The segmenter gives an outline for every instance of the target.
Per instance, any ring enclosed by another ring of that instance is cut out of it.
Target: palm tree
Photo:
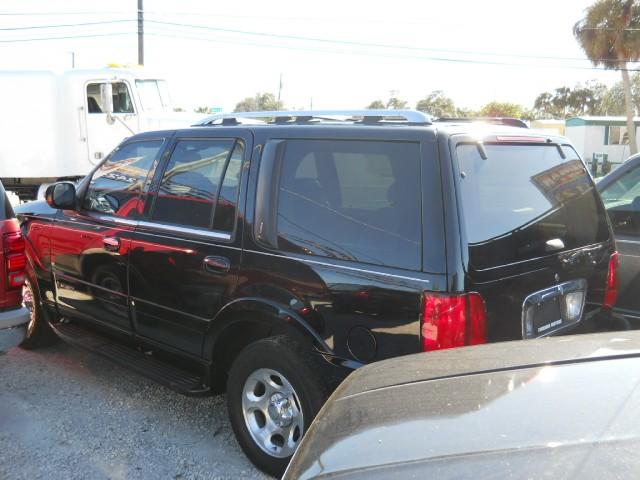
[[[627,128],[631,154],[637,153],[636,133],[633,119],[634,115],[629,75],[627,66],[628,62],[637,62],[640,58],[640,3],[636,0],[599,0],[590,7],[586,9],[584,18],[577,22],[574,26],[573,33],[583,50],[595,66],[603,65],[605,69],[616,69],[621,71],[625,98],[625,107],[627,119]]]

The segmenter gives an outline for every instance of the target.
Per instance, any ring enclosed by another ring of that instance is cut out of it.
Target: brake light
[[[423,316],[421,326],[422,351],[428,351],[486,343],[486,313],[483,300],[480,294],[474,292],[460,295],[446,295],[431,293],[424,293]]]
[[[546,143],[546,138],[542,137],[533,136],[513,135],[508,136],[497,136],[496,139],[499,142],[522,143]]]
[[[4,235],[3,241],[5,257],[5,265],[7,276],[7,285],[9,289],[15,289],[20,288],[24,284],[25,278],[26,257],[25,252],[25,244],[23,236],[20,232],[12,232]]]
[[[607,276],[606,285],[603,303],[604,308],[612,309],[616,303],[619,285],[618,273],[619,261],[619,256],[618,252],[614,252],[610,257]]]

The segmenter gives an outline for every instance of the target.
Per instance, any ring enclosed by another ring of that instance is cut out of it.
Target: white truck
[[[0,179],[8,191],[13,191],[23,200],[34,199],[41,186],[60,179],[77,179],[85,175],[126,137],[144,131],[168,128],[187,127],[205,116],[173,111],[165,81],[145,75],[143,70],[105,68],[97,70],[72,70],[61,73],[42,71],[0,71]]]

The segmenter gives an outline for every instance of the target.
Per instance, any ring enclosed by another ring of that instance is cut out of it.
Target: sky
[[[238,101],[257,92],[277,93],[282,75],[282,99],[287,107],[325,109],[363,108],[375,99],[387,100],[392,90],[412,106],[434,90],[443,90],[459,107],[477,108],[490,101],[508,101],[530,107],[539,93],[596,79],[610,85],[619,80],[620,73],[594,70],[572,35],[572,27],[594,0],[456,0],[389,1],[324,0],[320,2],[281,0],[144,0],[145,22],[145,70],[152,76],[167,79],[174,104],[190,110],[198,106],[220,107],[230,111]],[[0,57],[2,70],[70,70],[73,52],[76,68],[99,68],[110,64],[137,65],[137,0],[0,0]]]

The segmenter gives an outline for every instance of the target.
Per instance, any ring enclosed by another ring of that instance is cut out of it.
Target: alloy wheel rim
[[[22,292],[23,302],[25,306],[29,312],[29,321],[27,326],[27,330],[28,334],[32,334],[34,327],[35,329],[36,315],[34,301],[34,297],[32,289],[28,281],[25,281]]]
[[[304,418],[299,398],[290,382],[280,373],[272,369],[262,368],[255,371],[246,378],[242,393],[242,411],[246,426],[253,440],[260,449],[271,456],[278,458],[286,458],[292,455],[301,441],[304,430]]]

